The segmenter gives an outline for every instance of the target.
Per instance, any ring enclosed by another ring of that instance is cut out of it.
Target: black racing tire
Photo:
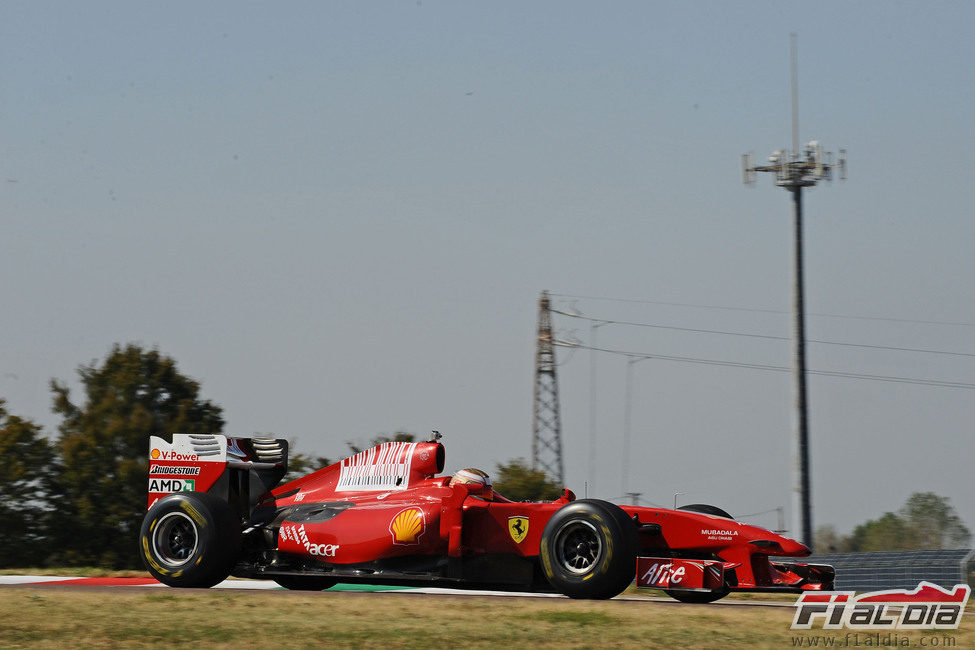
[[[328,589],[337,584],[337,580],[319,576],[290,576],[278,576],[273,578],[274,582],[283,587],[289,590],[310,591],[320,591]]]
[[[704,504],[691,504],[678,507],[677,510],[682,510],[718,516],[734,520],[734,517],[722,509],[712,505]]]
[[[704,592],[677,590],[664,590],[667,595],[683,603],[700,604],[707,604],[719,600],[730,592],[726,589],[723,590]]]
[[[142,524],[140,535],[140,554],[147,569],[157,580],[172,587],[195,588],[211,587],[227,578],[235,565],[241,550],[241,534],[240,523],[227,502],[207,493],[193,492],[177,492],[161,498],[149,510]]]
[[[683,603],[702,604],[706,604],[719,600],[729,593],[728,588],[710,592],[701,592],[678,590],[664,590],[667,595]],[[676,509],[722,517],[733,520],[735,519],[729,513],[722,509],[712,505],[706,504],[687,504]]]
[[[550,518],[542,532],[540,547],[540,557],[543,573],[554,589],[572,598],[607,599],[620,594],[635,578],[636,556],[639,549],[639,535],[634,521],[618,506],[601,500],[585,499],[575,501],[562,507]]]

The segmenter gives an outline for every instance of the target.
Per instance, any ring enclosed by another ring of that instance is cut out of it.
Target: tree
[[[963,547],[971,542],[971,533],[964,525],[947,498],[928,492],[912,494],[897,514],[888,512],[878,519],[868,521],[856,527],[850,538],[851,550],[863,552],[870,551],[936,549]]]
[[[289,482],[306,475],[307,474],[332,464],[333,461],[326,457],[318,456],[296,452],[296,440],[292,439],[289,444],[288,471],[281,481],[281,484]],[[259,434],[259,435],[273,438],[278,437],[271,434]]]
[[[870,520],[856,527],[851,536],[851,550],[861,552],[897,550],[910,550],[918,548],[915,544],[913,537],[913,532],[907,522],[894,513],[888,512],[876,520]]]
[[[56,501],[59,524],[61,555],[59,561],[70,564],[93,564],[116,567],[138,567],[137,536],[146,509],[149,436],[182,433],[218,433],[222,431],[223,421],[220,407],[199,397],[200,384],[179,372],[173,359],[133,344],[122,347],[116,344],[101,365],[80,366],[78,372],[85,394],[83,406],[72,403],[68,387],[54,379],[51,383],[54,399],[54,411],[64,418],[60,428],[59,448],[63,465],[58,477],[61,492]]]
[[[819,553],[841,553],[850,551],[851,540],[850,536],[844,536],[839,534],[833,525],[828,524],[817,527],[815,532],[813,548]]]
[[[544,471],[531,469],[523,458],[517,458],[506,463],[497,465],[496,476],[492,481],[494,489],[505,497],[515,501],[533,501],[550,500],[558,498],[562,492],[562,487],[557,483],[549,478]]]
[[[8,414],[4,400],[0,399],[0,498],[0,567],[31,566],[43,563],[51,549],[47,502],[51,492],[55,458],[54,448],[43,435],[40,427],[30,421]]]
[[[967,546],[971,541],[972,535],[949,502],[949,498],[939,496],[931,492],[913,493],[900,511],[902,517],[906,519],[913,530],[914,541],[918,548],[959,548]]]

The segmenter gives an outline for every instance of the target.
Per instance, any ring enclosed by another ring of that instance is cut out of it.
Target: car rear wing
[[[162,437],[150,436],[148,496],[149,508],[161,497],[174,492],[185,491],[207,492],[226,500],[242,517],[247,516],[260,497],[278,484],[287,472],[289,444],[285,439],[230,437],[219,434],[176,434],[172,435],[172,442],[166,442]]]

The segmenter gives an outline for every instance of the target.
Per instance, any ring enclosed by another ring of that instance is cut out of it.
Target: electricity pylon
[[[560,486],[564,486],[564,468],[562,452],[560,411],[553,336],[548,293],[543,290],[539,302],[538,329],[535,368],[532,453],[532,469],[544,471],[558,482]]]

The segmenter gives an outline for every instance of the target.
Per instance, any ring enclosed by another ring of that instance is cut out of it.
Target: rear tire
[[[622,592],[634,579],[639,539],[636,525],[624,511],[616,505],[601,500],[578,500],[563,506],[549,520],[541,535],[540,556],[543,573],[555,590],[573,598],[608,599]]]
[[[274,582],[283,587],[290,590],[311,591],[320,591],[328,589],[337,584],[337,580],[318,576],[279,576],[273,578]]]
[[[241,535],[240,524],[228,503],[210,494],[197,492],[177,492],[161,498],[150,508],[143,522],[140,534],[140,554],[147,569],[158,581],[173,587],[191,587],[208,588],[226,579],[236,563],[241,547]]]

